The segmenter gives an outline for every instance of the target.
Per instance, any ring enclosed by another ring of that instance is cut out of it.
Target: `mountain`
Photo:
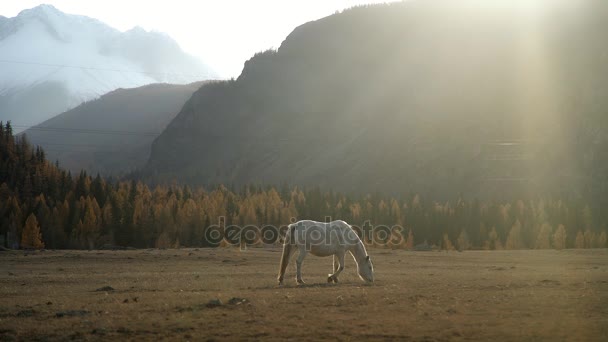
[[[514,192],[565,191],[581,194],[586,189],[608,192],[608,117],[608,96],[608,42],[602,33],[608,31],[608,2],[602,1],[533,0],[501,2],[474,0],[414,0],[401,3],[354,8],[295,28],[277,50],[257,54],[246,63],[238,80],[209,84],[198,90],[153,144],[151,157],[143,173],[150,181],[165,182],[174,179],[194,184],[223,183],[283,183],[321,187],[350,192],[417,192],[437,198],[456,196],[508,196]]]
[[[153,83],[167,83],[186,84],[211,78],[216,75],[197,59],[183,52],[175,41],[165,34],[156,32],[148,32],[138,27],[122,33],[95,19],[83,16],[66,14],[50,5],[41,5],[34,8],[22,11],[15,18],[0,18],[0,120],[12,120],[17,130],[23,125],[34,125],[74,107],[83,102],[94,99],[117,88],[131,88]]]
[[[153,84],[131,89],[117,89],[96,99],[82,104],[73,109],[52,118],[23,132],[32,143],[43,147],[49,160],[58,161],[62,167],[76,174],[83,169],[91,174],[100,173],[106,175],[125,174],[143,166],[149,157],[152,142],[175,116],[184,104],[204,82],[198,82],[185,85]]]

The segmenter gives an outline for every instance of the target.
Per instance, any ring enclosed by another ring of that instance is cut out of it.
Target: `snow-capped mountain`
[[[23,11],[13,18],[0,17],[0,121],[12,120],[17,132],[21,130],[21,125],[34,125],[89,100],[93,99],[118,88],[131,88],[153,83],[167,83],[184,84],[213,78],[215,74],[197,59],[183,52],[174,40],[164,33],[148,32],[138,27],[125,32],[121,32],[95,19],[84,16],[67,14],[50,5],[42,5]]]

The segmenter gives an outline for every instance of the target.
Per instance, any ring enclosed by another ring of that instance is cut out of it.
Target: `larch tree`
[[[551,241],[550,241],[552,234],[552,229],[550,225],[546,223],[544,223],[541,227],[538,235],[537,238],[535,246],[536,249],[550,249],[551,247]]]
[[[98,209],[98,207],[96,202],[93,203],[88,197],[87,200],[83,224],[81,233],[80,231],[81,245],[82,245],[89,249],[94,249],[96,241],[99,237],[100,233],[100,221],[99,217],[96,213],[95,205]]]
[[[408,233],[406,245],[406,247],[408,250],[412,250],[414,247],[414,237],[412,229],[411,228],[407,230],[409,231]]]
[[[402,213],[401,212],[399,204],[395,199],[391,199],[390,210],[391,219],[395,222],[399,223],[401,220]]]
[[[585,248],[595,248],[596,246],[596,234],[590,230],[588,228],[584,233]]]
[[[452,243],[449,238],[448,234],[446,233],[447,234],[443,234],[443,239],[442,246],[444,250],[450,251],[455,249]]]
[[[521,225],[518,219],[515,223],[509,232],[505,245],[506,250],[507,249],[514,250],[521,249],[524,247],[522,238],[521,229]]]
[[[605,231],[602,231],[599,236],[597,240],[598,244],[597,247],[600,248],[606,248],[607,239],[608,239],[607,235]]]
[[[38,222],[35,215],[31,213],[26,220],[25,225],[22,232],[21,245],[22,248],[29,248],[40,249],[44,248],[44,243],[42,240],[42,236]]]
[[[579,230],[576,237],[575,242],[575,248],[580,249],[585,248],[585,241],[583,233]]]
[[[502,243],[499,236],[498,235],[495,227],[492,227],[492,229],[488,235],[488,240],[486,243],[487,248],[493,250],[502,250],[503,248]]]
[[[350,211],[350,214],[356,224],[360,224],[361,214],[361,207],[359,203],[358,202],[353,204],[352,203],[349,207]]]
[[[458,238],[456,242],[457,243],[457,247],[459,251],[466,250],[470,248],[470,244],[468,236],[465,230],[463,229],[460,233]]]
[[[564,225],[560,224],[557,229],[553,236],[553,244],[554,248],[560,250],[566,248],[566,242],[567,234]]]

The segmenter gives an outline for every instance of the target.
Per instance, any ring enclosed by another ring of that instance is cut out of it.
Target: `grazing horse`
[[[303,220],[289,225],[286,233],[278,279],[279,285],[283,285],[284,274],[290,259],[293,254],[298,250],[298,256],[296,260],[296,280],[298,284],[304,284],[302,277],[302,262],[308,253],[322,257],[333,256],[333,273],[328,275],[328,282],[338,283],[338,275],[344,270],[344,257],[346,252],[350,252],[356,262],[358,274],[363,281],[374,282],[373,265],[362,242],[350,225],[343,221],[339,220],[326,223],[307,220]]]

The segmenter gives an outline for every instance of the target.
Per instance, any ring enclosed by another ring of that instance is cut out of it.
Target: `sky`
[[[0,5],[0,15],[7,17],[15,17],[21,10],[49,3],[65,13],[84,15],[98,19],[115,28],[123,31],[139,26],[147,30],[165,32],[177,41],[183,50],[199,58],[213,69],[223,78],[238,77],[245,61],[257,52],[273,48],[278,48],[287,35],[296,27],[306,22],[324,17],[340,10],[362,4],[392,2],[388,0],[204,0],[175,0],[167,1],[133,0],[1,0]]]

